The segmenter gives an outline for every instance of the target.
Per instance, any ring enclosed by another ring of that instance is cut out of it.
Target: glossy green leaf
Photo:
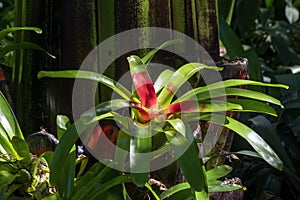
[[[221,68],[216,67],[212,66],[208,66],[201,63],[188,63],[179,68],[170,78],[168,82],[164,88],[162,90],[158,97],[158,101],[159,105],[165,106],[169,104],[172,100],[175,94],[182,85],[190,78],[196,73],[203,69],[221,70]]]
[[[160,199],[162,200],[166,199],[179,192],[185,190],[190,189],[190,185],[187,183],[180,183],[176,185],[171,187],[167,190],[163,192],[160,196]],[[192,193],[189,194],[192,196]]]
[[[232,110],[238,110],[238,111],[243,109],[243,108],[240,104],[236,103],[232,103],[228,101],[211,100],[204,103],[200,103],[199,106],[199,111],[202,112],[220,112]]]
[[[164,43],[158,47],[152,50],[148,53],[142,58],[142,62],[145,64],[148,64],[157,52],[162,49],[168,46],[176,44],[180,42],[182,42],[182,40],[181,39],[178,39],[174,40],[170,40]]]
[[[37,50],[42,52],[53,58],[55,58],[55,56],[51,54],[38,45],[34,43],[30,42],[20,42],[22,43],[12,44],[8,45],[0,49],[0,58],[2,58],[8,53],[12,51],[14,51],[20,49],[26,49]]]
[[[0,41],[10,33],[17,31],[25,30],[28,31],[33,31],[39,34],[43,33],[41,32],[43,31],[39,28],[35,27],[13,27],[11,28],[7,28],[3,30],[0,31]]]
[[[144,126],[134,123],[133,125],[132,132],[132,136],[130,142],[130,167],[132,179],[135,184],[139,187],[144,187],[145,183],[147,182],[150,170],[150,153],[152,150],[152,143],[151,126],[149,125]]]
[[[241,186],[237,184],[219,184],[215,185],[209,185],[209,192],[226,192],[242,189],[242,186]]]
[[[186,183],[180,183],[172,187],[165,191],[160,195],[160,199],[162,200],[170,198],[175,199],[177,198],[171,198],[177,196],[175,195],[181,193],[179,192],[187,191],[185,197],[188,198],[192,198],[193,196],[192,197],[191,187],[189,183],[185,182]],[[239,185],[233,184],[224,184],[221,182],[218,184],[210,184],[208,181],[208,189],[209,193],[214,192],[226,192],[240,189],[243,188]],[[204,198],[207,198],[207,195],[205,193],[203,194],[195,192],[199,200],[200,197],[200,200]]]
[[[231,167],[227,165],[220,165],[216,167],[207,171],[206,173],[208,182],[209,183],[214,180],[225,177],[227,175],[232,171],[232,167]]]
[[[222,17],[219,17],[219,28],[220,38],[227,50],[227,52],[230,58],[233,59],[237,57],[245,57],[245,53],[242,47],[242,45],[239,39],[234,32]]]
[[[123,108],[127,108],[134,107],[134,105],[127,101],[122,99],[116,99],[112,100],[101,103],[90,109],[81,114],[80,119],[85,122],[89,122],[95,119],[96,116],[100,116],[108,113],[112,111],[116,111]]]
[[[72,148],[72,149],[67,158],[66,157],[66,162],[64,166],[63,167],[63,172],[62,172],[60,180],[64,183],[59,189],[63,191],[63,197],[66,199],[70,199],[73,194],[74,190],[75,169],[76,152],[76,148]],[[75,147],[74,145],[73,147]]]
[[[58,144],[58,145],[55,150],[54,156],[52,162],[50,166],[51,173],[50,174],[50,181],[52,185],[56,185],[59,179],[60,179],[60,175],[62,172],[62,167],[60,166],[64,166],[66,162],[66,158],[68,157],[69,153],[79,136],[89,125],[79,120],[80,121],[77,121],[68,128]]]
[[[134,88],[135,86],[135,91],[138,95],[141,102],[141,107],[145,106],[147,108],[152,108],[153,106],[157,106],[157,100],[155,91],[152,80],[151,79],[142,60],[137,56],[131,56],[127,58],[129,63],[130,71],[133,82]]]
[[[277,134],[276,130],[266,117],[260,115],[250,119],[248,120],[254,125],[253,128],[256,132],[260,134],[260,135],[271,147],[277,154],[283,162],[284,166],[283,171],[288,170],[295,174],[296,174],[296,170],[293,165],[284,147],[283,146],[279,137]]]
[[[175,72],[168,69],[167,69],[165,70],[159,74],[159,75],[154,84],[154,87],[157,94],[166,84],[167,84],[169,80],[172,76],[174,73]]]
[[[118,168],[120,169],[124,169],[124,168],[128,154],[127,152],[131,151],[130,150],[130,144],[131,136],[125,132],[121,129],[118,134],[117,142],[117,146],[120,148],[116,148],[115,152],[115,156],[114,158],[115,162],[117,162],[119,166]]]
[[[1,91],[0,92],[0,123],[4,131],[5,131],[7,135],[6,138],[10,140],[14,137],[12,136],[16,136],[22,139],[24,139],[23,135],[20,128],[16,118],[9,104],[5,98]]]
[[[196,95],[198,95],[212,90],[238,86],[248,85],[261,86],[272,87],[276,87],[288,89],[289,87],[285,85],[281,84],[272,84],[255,81],[248,80],[234,79],[229,79],[231,80],[222,81],[210,84],[206,86],[196,88],[190,91],[178,98],[175,102],[177,102],[191,99],[191,97],[193,97]],[[224,92],[221,90],[220,90],[220,92]]]
[[[55,78],[77,78],[86,79],[99,82],[102,84],[107,86],[113,90],[121,96],[126,100],[130,101],[131,93],[125,87],[112,79],[101,74],[89,71],[77,70],[65,70],[61,71],[41,71],[37,74],[39,79],[46,77]]]
[[[160,200],[160,199],[156,192],[154,191],[149,183],[146,183],[145,186],[151,193],[155,198],[156,200]]]
[[[254,131],[247,126],[232,118],[228,117],[226,117],[226,119],[228,123],[223,124],[224,120],[223,121],[224,116],[213,114],[212,117],[207,117],[206,119],[221,125],[235,132],[248,141],[249,143],[257,152],[264,160],[272,166],[280,170],[282,170],[283,166],[283,164],[281,160],[271,147],[265,142],[261,136],[260,136]]]
[[[235,88],[225,88],[225,92],[226,96],[236,96],[249,98],[267,102],[272,103],[279,106],[283,107],[283,106],[279,100],[269,95],[259,92],[249,90],[245,89]],[[212,90],[208,92],[203,93],[199,95],[197,95],[199,101],[213,98],[220,97],[224,96],[224,90],[222,89],[218,90]]]
[[[13,146],[15,150],[22,159],[24,159],[25,162],[30,162],[31,160],[30,153],[28,145],[25,140],[22,139],[16,136],[14,136],[11,141]]]
[[[277,114],[275,110],[271,107],[265,103],[253,100],[247,99],[227,99],[227,101],[232,103],[241,105],[242,109],[241,110],[237,110],[235,111],[244,112],[254,112],[268,114],[273,116],[277,116]]]
[[[18,155],[14,148],[9,139],[7,139],[6,133],[1,127],[0,125],[0,146],[1,144],[0,152],[3,154],[9,154],[13,155],[18,158],[20,157]]]
[[[70,122],[68,117],[64,115],[58,115],[56,119],[57,128],[57,132],[58,140],[60,140],[65,132],[68,128],[69,126],[70,128]]]
[[[184,175],[187,180],[196,191],[201,191],[203,190],[207,192],[207,185],[205,168],[201,158],[199,156],[199,152],[198,147],[196,143],[193,138],[193,134],[191,128],[187,125],[183,123],[179,118],[174,120],[167,120],[170,124],[177,132],[177,134],[166,134],[166,136],[171,145],[172,148],[177,159],[177,162]]]

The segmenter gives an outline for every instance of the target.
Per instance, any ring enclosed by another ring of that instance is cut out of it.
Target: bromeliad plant
[[[176,71],[164,70],[153,83],[148,71],[148,65],[156,52],[163,47],[174,43],[174,41],[168,41],[158,48],[153,50],[143,58],[133,55],[128,58],[133,85],[133,91],[131,92],[123,86],[110,78],[98,73],[89,71],[73,70],[51,72],[47,71],[40,71],[37,77],[68,78],[80,78],[96,81],[109,87],[120,95],[123,99],[114,99],[100,104],[82,114],[79,120],[67,129],[57,148],[52,162],[50,179],[52,184],[56,184],[62,171],[60,166],[64,164],[69,152],[80,134],[87,128],[99,120],[106,119],[115,120],[120,126],[117,142],[117,146],[129,152],[129,165],[131,173],[131,179],[126,181],[132,181],[138,186],[142,187],[146,185],[149,176],[151,157],[146,158],[146,154],[169,145],[177,160],[178,164],[188,183],[183,188],[191,188],[196,199],[208,199],[208,193],[214,191],[224,191],[222,183],[208,176],[211,173],[206,173],[203,160],[199,155],[199,149],[193,134],[193,130],[189,122],[203,120],[218,124],[232,130],[247,140],[257,152],[261,158],[280,171],[284,165],[276,154],[264,140],[255,132],[247,126],[232,118],[221,114],[227,111],[244,112],[258,112],[276,116],[276,112],[268,103],[282,106],[278,100],[268,95],[258,92],[239,88],[235,86],[250,85],[287,88],[287,86],[278,84],[270,84],[247,80],[226,80],[195,88],[187,92],[183,95],[175,98],[176,93],[182,85],[188,81],[191,77],[203,69],[216,70],[222,70],[221,68],[205,65],[201,63],[187,63]],[[130,110],[130,116],[120,115],[117,111],[125,108]],[[238,99],[234,98],[225,100],[227,96],[234,96],[245,97]],[[238,189],[241,187],[233,186],[226,190]],[[163,198],[171,193],[165,192]],[[119,156],[117,150],[114,158]],[[153,135],[154,131],[157,135]]]

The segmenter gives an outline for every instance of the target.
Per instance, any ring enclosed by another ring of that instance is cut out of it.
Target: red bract
[[[131,56],[127,59],[130,65],[130,70],[134,86],[139,97],[141,102],[141,106],[150,109],[156,109],[157,105],[157,99],[153,83],[149,75],[145,66],[140,58],[136,56]]]

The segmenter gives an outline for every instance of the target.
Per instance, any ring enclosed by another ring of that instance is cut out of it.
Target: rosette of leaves
[[[272,149],[257,133],[244,124],[230,117],[220,114],[227,111],[240,112],[258,112],[276,116],[276,111],[267,104],[281,105],[280,101],[266,94],[236,87],[243,85],[250,85],[287,88],[287,86],[279,84],[270,84],[254,81],[233,79],[214,83],[192,89],[181,96],[175,96],[181,86],[200,70],[207,69],[219,71],[223,69],[214,66],[210,66],[200,63],[187,63],[175,71],[167,70],[163,71],[153,83],[149,73],[148,65],[155,53],[162,48],[175,42],[168,41],[141,58],[135,55],[128,57],[133,86],[132,92],[120,84],[108,77],[101,74],[89,71],[71,70],[50,72],[44,71],[39,72],[38,77],[67,78],[81,78],[96,81],[109,87],[121,96],[121,98],[103,102],[82,114],[79,120],[67,129],[58,146],[52,161],[50,179],[52,184],[57,184],[62,171],[59,167],[65,163],[65,159],[80,134],[87,128],[99,120],[106,119],[113,119],[121,126],[117,141],[117,146],[129,152],[129,165],[131,172],[131,180],[139,187],[146,186],[149,175],[150,165],[150,159],[145,155],[153,150],[162,148],[166,145],[170,146],[176,158],[177,162],[187,181],[185,187],[189,188],[196,199],[208,199],[208,192],[226,191],[222,186],[221,181],[217,181],[213,178],[208,177],[203,162],[199,154],[197,142],[194,138],[193,131],[189,123],[193,121],[206,120],[223,126],[234,131],[248,141],[257,152],[261,158],[277,169],[282,170],[283,163]],[[130,116],[124,116],[116,111],[130,108]],[[242,98],[225,100],[226,96],[238,96]],[[159,142],[152,135],[153,131],[158,132]]]

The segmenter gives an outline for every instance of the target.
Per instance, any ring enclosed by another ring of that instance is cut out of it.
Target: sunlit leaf
[[[167,138],[170,143],[175,155],[178,159],[177,158],[177,162],[185,177],[189,183],[190,183],[194,190],[199,191],[207,191],[207,185],[205,168],[201,158],[199,156],[199,151],[196,143],[193,138],[193,134],[191,129],[188,125],[183,123],[179,118],[175,120],[167,120],[178,133],[172,135],[166,134]]]
[[[247,99],[229,99],[226,101],[241,105],[242,109],[243,110],[237,110],[235,111],[244,112],[254,112],[268,114],[273,116],[277,116],[277,114],[275,110],[270,106],[265,103],[253,100]]]
[[[227,175],[232,171],[232,167],[231,167],[227,165],[221,165],[216,167],[212,169],[211,169],[206,172],[208,182],[209,184],[211,180],[215,180],[226,176]]]
[[[70,125],[70,122],[68,117],[64,115],[58,115],[56,119],[57,129],[57,134],[58,140],[60,140],[67,129]]]
[[[171,77],[174,73],[175,72],[168,69],[165,70],[159,74],[159,75],[155,82],[154,86],[156,93],[160,91],[167,83]]]
[[[261,136],[260,136],[254,131],[247,126],[240,122],[232,118],[228,117],[226,117],[227,123],[224,124],[224,119],[223,121],[224,116],[213,114],[212,113],[211,117],[207,117],[206,119],[224,126],[225,127],[235,132],[248,141],[249,143],[257,152],[264,160],[272,166],[280,170],[282,170],[283,166],[283,164],[281,160],[271,147],[265,142]]]
[[[236,96],[249,98],[267,102],[272,103],[279,106],[283,107],[283,106],[279,100],[269,95],[259,92],[244,89],[236,88],[225,88],[225,95],[228,96]],[[224,96],[224,90],[222,89],[218,90],[217,88],[217,90],[213,90],[197,95],[199,101],[201,100],[212,99],[210,98],[220,97]]]
[[[99,82],[107,86],[113,90],[121,96],[126,100],[130,101],[131,94],[126,88],[117,82],[112,79],[101,74],[89,71],[79,70],[65,70],[61,71],[41,71],[37,74],[39,79],[46,77],[55,78],[77,78],[86,79]]]
[[[201,63],[188,63],[179,68],[170,78],[166,85],[162,90],[158,97],[158,104],[164,106],[170,104],[175,94],[182,85],[190,78],[196,73],[203,69],[221,70],[221,68],[216,67],[212,66],[208,66]]]
[[[288,89],[289,87],[285,85],[281,84],[272,84],[254,81],[249,80],[233,79],[229,79],[231,80],[222,81],[210,84],[206,86],[196,88],[190,91],[178,98],[175,102],[183,101],[186,100],[190,100],[190,98],[202,93],[207,92],[211,90],[220,89],[230,87],[248,85],[262,86],[271,87],[276,87]],[[222,92],[224,93],[221,89],[220,92]]]
[[[151,108],[157,105],[157,100],[155,91],[153,83],[144,64],[141,59],[137,56],[132,56],[128,57],[129,67],[130,65],[130,71],[134,86],[141,102],[142,107]]]
[[[22,139],[24,139],[23,135],[20,128],[16,118],[9,104],[5,98],[1,91],[0,92],[0,122],[3,128],[6,132],[9,137],[9,139],[12,139],[13,136],[16,136]]]

